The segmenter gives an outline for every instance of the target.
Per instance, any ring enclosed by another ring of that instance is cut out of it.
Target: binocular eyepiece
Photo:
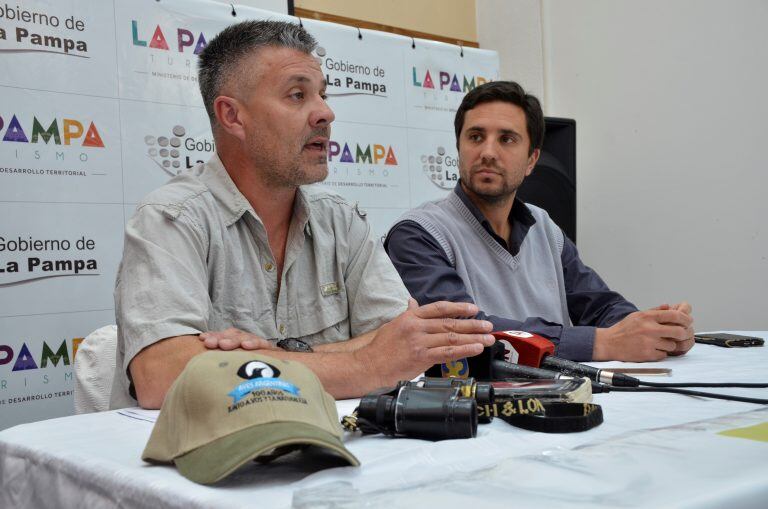
[[[493,398],[493,388],[491,384],[477,383],[473,379],[441,378],[426,378],[416,382],[400,382],[396,387],[384,389],[367,395],[362,398],[357,412],[357,422],[360,430],[364,433],[382,433],[390,435],[399,435],[434,440],[476,437],[478,421],[478,405],[492,404]]]

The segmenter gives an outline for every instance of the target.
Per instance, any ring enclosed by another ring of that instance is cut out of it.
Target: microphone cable
[[[650,387],[628,386],[617,386],[592,380],[592,393],[624,392],[662,392],[742,402],[760,404],[768,404],[768,399],[753,398],[690,390],[677,387],[654,386]],[[492,360],[492,369],[495,378],[525,378],[558,379],[565,374],[549,369],[532,367],[514,364],[498,360]],[[748,384],[732,385],[710,384],[714,387],[747,387],[760,386],[765,384]],[[641,384],[645,383],[632,377],[625,377],[636,381]],[[579,376],[579,373],[572,373],[572,376]]]
[[[541,368],[582,376],[586,376],[592,380],[616,387],[637,387],[641,386],[657,388],[679,388],[694,387],[717,388],[768,388],[768,383],[711,382],[648,382],[620,373],[614,373],[608,368],[597,368],[584,364],[548,355],[541,360]]]
[[[768,383],[738,383],[732,382],[714,383],[698,383],[694,382],[680,383],[656,382],[651,382],[639,380],[639,385],[643,386],[652,387],[665,388],[663,387],[672,388],[695,387],[718,388],[718,387],[731,388],[768,388]]]
[[[600,383],[593,383],[593,393],[626,392],[662,392],[709,398],[766,405],[768,405],[768,399],[753,398],[722,394],[699,391],[695,391],[672,387],[628,387],[612,386]]]

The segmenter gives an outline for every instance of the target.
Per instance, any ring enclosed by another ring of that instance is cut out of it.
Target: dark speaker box
[[[526,178],[517,192],[517,197],[526,202],[540,207],[547,211],[553,220],[575,244],[576,240],[576,122],[572,119],[545,117],[545,136],[540,158],[531,175]]]

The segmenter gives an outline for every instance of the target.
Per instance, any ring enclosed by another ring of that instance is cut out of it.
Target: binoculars
[[[476,436],[478,421],[478,406],[491,405],[494,397],[493,388],[490,383],[478,383],[472,378],[465,379],[453,378],[424,378],[416,382],[400,382],[397,386],[376,391],[365,396],[361,399],[357,412],[357,425],[362,433],[397,435],[433,440],[471,438]],[[490,422],[491,417],[485,416],[482,422]]]

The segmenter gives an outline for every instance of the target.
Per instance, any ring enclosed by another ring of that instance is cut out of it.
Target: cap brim
[[[278,447],[297,444],[315,445],[333,451],[349,462],[353,466],[359,466],[359,460],[347,450],[339,438],[317,427],[305,423],[291,422],[279,422],[277,423],[259,424],[215,440],[174,459],[179,472],[187,478],[201,484],[209,484],[217,482],[248,462]]]

